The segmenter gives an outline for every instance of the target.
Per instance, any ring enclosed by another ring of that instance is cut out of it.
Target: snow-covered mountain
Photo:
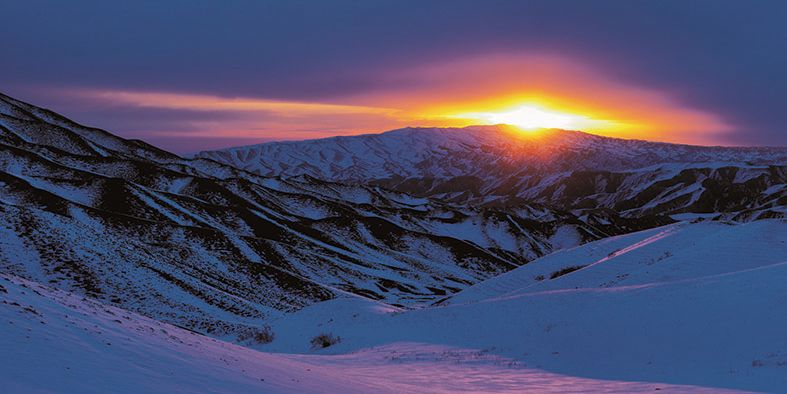
[[[125,140],[103,131],[78,125],[58,115],[5,96],[0,99],[0,270],[98,298],[158,319],[218,335],[257,325],[275,316],[348,292],[396,305],[409,306],[434,302],[477,282],[509,270],[558,249],[617,234],[668,223],[665,217],[622,218],[611,212],[588,218],[524,202],[497,209],[457,205],[369,186],[332,183],[305,176],[289,178],[263,177],[205,159],[184,159],[139,141]]]
[[[200,152],[195,156],[209,158],[264,175],[296,175],[307,174],[318,178],[347,181],[361,181],[390,178],[394,176],[405,178],[448,178],[460,176],[475,176],[483,179],[525,170],[529,167],[548,170],[597,170],[618,171],[664,163],[731,162],[747,162],[751,164],[787,163],[787,148],[743,148],[705,147],[603,137],[576,131],[553,129],[530,132],[525,132],[503,125],[457,128],[407,128],[376,134],[344,136],[302,141],[269,142],[250,146]]]
[[[657,212],[664,214],[730,212],[744,218],[761,215],[784,216],[783,210],[776,209],[787,201],[784,185],[787,180],[787,148],[706,147],[610,138],[566,130],[545,130],[529,133],[500,125],[457,128],[408,128],[376,134],[291,142],[274,142],[215,151],[200,152],[196,157],[209,158],[259,174],[289,176],[305,174],[325,180],[371,183],[414,195],[437,197],[450,201],[500,205],[523,199],[550,205],[565,210],[596,208],[610,208],[631,216]]]

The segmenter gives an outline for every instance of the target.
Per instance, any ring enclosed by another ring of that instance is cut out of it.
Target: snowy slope
[[[611,288],[622,286],[637,286],[654,282],[672,282],[760,267],[774,262],[787,261],[787,237],[785,220],[763,220],[742,225],[734,225],[716,222],[682,223],[615,237],[608,238],[579,247],[556,252],[517,269],[473,286],[450,298],[448,302],[452,304],[472,302],[530,292],[573,287],[588,287]],[[566,268],[582,266],[581,270],[550,280],[552,274]]]
[[[598,380],[562,375],[524,366],[515,361],[476,350],[424,344],[399,344],[338,356],[291,355],[264,353],[222,342],[83,297],[55,290],[12,276],[0,275],[0,351],[4,356],[0,362],[0,381],[5,392],[116,393],[192,393],[196,392],[231,393],[347,393],[454,392],[458,391],[519,392],[524,389],[541,392],[564,392],[568,389],[611,392],[710,392],[702,388],[664,384]]]
[[[341,337],[341,342],[325,350],[334,354],[403,342],[461,346],[516,360],[522,365],[567,375],[600,379],[661,382],[779,393],[787,386],[787,338],[782,333],[787,320],[783,310],[787,288],[787,221],[765,220],[741,225],[714,223],[681,224],[588,244],[540,259],[507,274],[473,287],[449,301],[447,306],[404,312],[384,312],[364,301],[341,298],[314,305],[280,319],[272,327],[281,336],[261,349],[289,352],[309,352],[308,339],[322,332]],[[550,280],[549,274],[567,266],[591,265]],[[534,280],[537,275],[546,275],[545,280]]]

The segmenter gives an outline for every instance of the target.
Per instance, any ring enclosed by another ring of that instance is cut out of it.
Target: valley
[[[787,270],[787,149],[702,147],[612,139],[573,131],[547,130],[539,142],[496,125],[461,129],[403,129],[380,134],[260,145],[181,157],[147,144],[78,124],[50,111],[0,94],[0,351],[15,355],[0,374],[11,391],[145,392],[447,392],[464,391],[511,392],[526,387],[541,392],[563,392],[571,387],[610,392],[774,392],[787,385],[787,344],[781,334]]]

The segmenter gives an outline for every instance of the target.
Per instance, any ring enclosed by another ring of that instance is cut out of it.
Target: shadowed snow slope
[[[291,352],[308,352],[308,339],[322,332],[341,337],[341,342],[327,349],[331,352],[344,352],[398,342],[426,343],[475,349],[513,359],[526,366],[562,374],[600,379],[661,382],[773,392],[787,388],[787,338],[782,334],[787,320],[784,310],[787,291],[787,223],[779,220],[765,220],[742,225],[715,223],[680,224],[596,242],[542,258],[505,275],[472,287],[449,301],[452,305],[413,311],[388,313],[357,300],[337,299],[313,305],[272,324],[280,338],[262,349]],[[554,271],[589,264],[585,267],[550,279]]]
[[[396,344],[341,356],[291,355],[264,353],[222,342],[120,309],[8,275],[0,275],[0,351],[4,356],[0,362],[0,379],[4,392],[42,393],[47,392],[78,393],[189,393],[200,392],[223,393],[375,393],[480,391],[487,392],[563,392],[570,390],[617,392],[651,392],[658,390],[677,392],[710,392],[703,388],[662,384],[599,380],[566,376],[526,367],[515,361],[474,350],[427,344]]]

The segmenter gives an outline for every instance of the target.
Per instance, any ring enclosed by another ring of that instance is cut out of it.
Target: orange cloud
[[[393,120],[399,110],[395,109],[360,105],[351,105],[315,102],[289,101],[244,97],[224,97],[208,95],[145,91],[101,90],[91,90],[85,89],[67,92],[80,98],[115,106],[126,106],[142,108],[197,111],[226,113],[231,116],[221,116],[214,119],[183,119],[190,131],[149,130],[138,133],[147,136],[218,138],[246,138],[285,139],[319,138],[333,135],[348,134],[355,134],[363,130],[380,130],[381,125],[401,126]]]
[[[387,114],[397,111],[393,109],[353,105],[287,101],[282,101],[254,98],[228,98],[206,95],[153,92],[101,90],[85,90],[80,92],[81,95],[122,104],[144,107],[197,110],[216,111],[271,111],[287,116],[330,114]]]

